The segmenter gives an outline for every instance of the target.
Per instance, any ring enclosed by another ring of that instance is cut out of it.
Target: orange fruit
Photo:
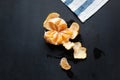
[[[44,28],[48,30],[49,31],[46,31],[44,35],[44,39],[49,43],[56,45],[58,45],[69,42],[70,39],[74,39],[78,34],[79,28],[79,26],[76,22],[72,23],[73,24],[69,27],[71,28],[68,28],[67,23],[63,19],[58,16],[61,16],[57,13],[50,13],[46,19],[43,24]]]

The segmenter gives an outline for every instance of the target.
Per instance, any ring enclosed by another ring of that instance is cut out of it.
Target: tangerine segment
[[[69,29],[73,34],[71,38],[72,39],[73,39],[78,35],[79,27],[80,27],[78,23],[74,22],[73,22]]]
[[[58,13],[52,12],[54,13],[50,13],[47,17],[43,24],[44,28],[48,30],[52,30],[51,27],[47,24],[50,19],[57,18],[60,16]]]
[[[62,69],[67,70],[71,69],[71,67],[67,60],[67,58],[63,57],[60,62],[60,65]]]
[[[70,35],[72,38],[73,32],[72,31],[67,28],[68,29],[66,29],[62,31],[61,32],[65,34]]]
[[[63,40],[62,36],[59,32],[58,37],[56,41],[57,45],[62,44]]]
[[[44,38],[48,43],[55,44],[56,46],[56,43],[55,43],[57,39],[58,35],[58,32],[54,31],[47,31],[46,33],[45,31]]]
[[[61,18],[55,18],[48,20],[47,26],[48,24],[49,28],[50,26],[52,30],[55,30],[59,32],[67,28],[67,23]]]

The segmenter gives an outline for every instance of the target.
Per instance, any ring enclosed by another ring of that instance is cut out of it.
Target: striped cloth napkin
[[[84,22],[96,12],[107,2],[109,1],[107,0],[61,0],[64,4],[65,2],[65,6],[66,4],[78,17],[82,22]]]

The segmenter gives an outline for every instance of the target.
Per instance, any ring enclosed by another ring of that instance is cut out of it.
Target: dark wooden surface
[[[120,31],[120,9],[119,11],[120,5],[119,6],[120,1],[118,0],[111,0],[97,12],[97,13],[84,23],[81,23],[77,17],[59,0],[0,0],[0,80],[120,80],[120,67],[119,59],[120,53],[120,35],[119,37]],[[82,41],[82,43],[87,49],[88,56],[86,60],[80,61],[82,60],[73,60],[71,57],[72,51],[67,51],[63,48],[60,46],[61,47],[56,47],[45,43],[44,38],[43,40],[44,29],[42,24],[45,19],[50,12],[56,12],[60,13],[62,18],[66,20],[69,24],[74,21],[78,22],[81,26],[81,28],[80,35],[76,38],[78,41]],[[71,65],[72,65],[72,69],[70,71],[66,71],[62,70],[59,66],[59,61],[62,56],[66,56],[69,60],[68,60]]]

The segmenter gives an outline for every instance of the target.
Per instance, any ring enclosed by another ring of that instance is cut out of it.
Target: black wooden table
[[[120,53],[120,18],[120,4],[119,6],[120,0],[111,0],[104,6],[93,16],[84,23],[81,23],[79,19],[59,0],[0,0],[0,80],[120,80],[120,67],[119,59]],[[60,47],[56,47],[45,43],[44,38],[43,40],[44,29],[42,24],[45,19],[50,12],[56,12],[60,13],[62,18],[63,18],[67,21],[69,25],[74,21],[79,23],[81,27],[80,28],[80,35],[76,38],[77,40],[82,42],[82,43],[87,49],[88,56],[86,60],[80,60],[68,59],[69,63],[72,65],[72,69],[69,71],[65,71],[60,68],[59,63],[61,57],[64,56],[70,58],[71,54],[72,54],[71,51],[66,51],[64,48]]]

